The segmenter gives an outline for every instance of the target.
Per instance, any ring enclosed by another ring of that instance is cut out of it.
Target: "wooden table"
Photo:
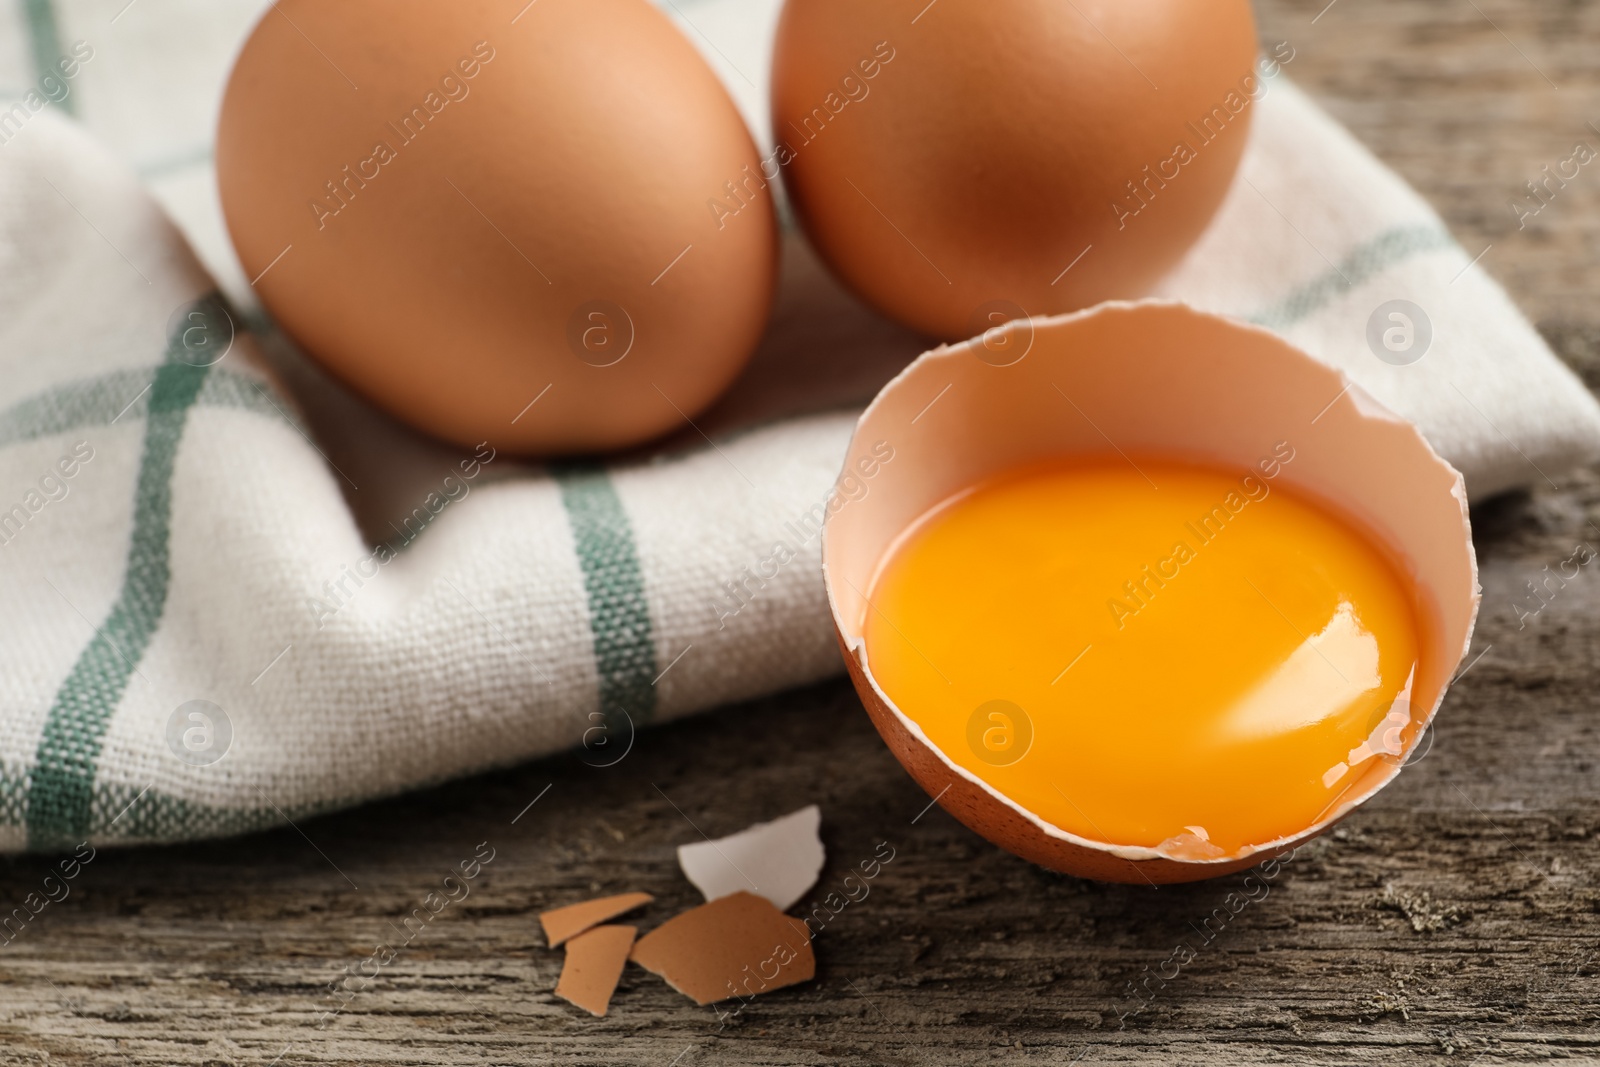
[[[1600,1062],[1599,742],[1594,691],[1600,676],[1600,580],[1584,573],[1522,629],[1513,608],[1521,583],[1583,542],[1600,547],[1600,478],[1587,474],[1481,507],[1473,514],[1486,594],[1474,665],[1445,702],[1431,751],[1370,806],[1288,864],[1267,897],[1239,913],[1148,1001],[1129,995],[1237,887],[1229,881],[1159,889],[1091,884],[1043,872],[988,845],[928,803],[889,755],[842,681],[647,732],[626,760],[606,771],[563,757],[243,840],[97,856],[59,902],[0,953],[0,1063],[271,1063],[942,1064],[1114,1062],[1485,1063],[1563,1057]],[[1600,146],[1598,0],[1295,0],[1260,0],[1264,39],[1296,46],[1295,76],[1437,204],[1465,246],[1511,290],[1568,362],[1599,384],[1600,170],[1587,170],[1522,232],[1506,202],[1581,139]],[[634,888],[657,894],[653,923],[697,899],[675,865],[674,846],[817,801],[823,808],[829,860],[819,894],[888,841],[896,858],[817,938],[818,980],[759,1000],[725,1023],[637,969],[626,974],[609,1018],[596,1021],[551,996],[560,958],[543,947],[534,916],[550,904]],[[339,982],[483,841],[495,854],[465,900],[446,907],[319,1030]],[[0,899],[18,899],[41,884],[47,863],[30,857],[0,864]]]

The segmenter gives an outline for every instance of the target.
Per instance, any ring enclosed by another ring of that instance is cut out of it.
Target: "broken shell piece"
[[[1160,846],[1167,854],[1184,859],[1197,860],[1209,860],[1226,856],[1225,851],[1210,841],[1209,835],[1203,826],[1190,825],[1183,827],[1184,832],[1168,838]]]
[[[678,852],[679,866],[709,902],[744,889],[764,897],[782,912],[795,904],[816,882],[825,861],[825,852],[819,836],[820,808],[812,805],[766,823],[761,823],[724,838],[680,846]]]
[[[636,933],[635,926],[604,925],[592,928],[574,937],[567,943],[565,959],[555,994],[598,1017],[604,1016],[629,955]]]
[[[631,911],[653,900],[653,896],[647,893],[635,892],[586,901],[547,911],[540,915],[540,921],[545,933],[549,947],[553,948],[593,927]]]
[[[783,914],[765,898],[741,890],[682,913],[637,941],[629,957],[701,1005],[733,997],[746,998],[812,979],[816,968],[806,923]]]

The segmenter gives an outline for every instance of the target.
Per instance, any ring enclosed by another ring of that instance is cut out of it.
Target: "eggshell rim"
[[[828,547],[831,523],[825,523],[820,541],[824,585],[838,641],[876,697],[903,728],[950,770],[993,800],[1017,814],[1048,838],[1134,863],[1155,861],[1202,868],[1218,867],[1217,875],[1242,868],[1241,861],[1257,855],[1277,856],[1326,832],[1390,784],[1411,759],[1411,754],[1388,764],[1386,773],[1365,772],[1374,782],[1360,793],[1349,795],[1313,824],[1298,832],[1258,844],[1249,844],[1222,856],[1206,858],[1179,857],[1157,847],[1120,845],[1079,836],[1041,818],[953,760],[883,690],[868,665],[864,634],[850,638],[836,597]],[[1184,301],[1155,299],[1108,301],[1080,311],[1052,316],[1035,316],[1006,323],[998,329],[1008,330],[1023,321],[1038,329],[1075,323],[1110,312],[1173,309],[1222,322],[1230,327],[1268,339],[1282,350],[1286,358],[1295,357],[1337,380],[1356,407],[1361,421],[1389,422],[1408,430],[1430,459],[1453,476],[1450,492],[1460,508],[1471,590],[1463,645],[1416,733],[1418,742],[1432,723],[1472,642],[1483,596],[1463,475],[1436,452],[1415,424],[1389,409],[1341,370],[1317,359],[1282,336],[1255,323],[1200,310]],[[926,364],[956,358],[977,339],[939,345],[922,353],[886,384],[860,414],[847,445],[844,463],[848,464],[860,434],[891,393]]]

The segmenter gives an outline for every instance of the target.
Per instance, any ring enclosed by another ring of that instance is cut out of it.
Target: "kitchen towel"
[[[792,414],[611,466],[518,464],[493,448],[391,452],[348,466],[337,420],[307,418],[333,387],[300,364],[255,310],[221,239],[205,147],[156,167],[146,149],[215,110],[188,97],[165,49],[195,33],[218,47],[240,4],[56,2],[53,24],[0,32],[0,82],[16,99],[0,108],[0,622],[0,850],[182,839],[238,833],[567,748],[598,767],[624,757],[637,727],[834,675],[841,670],[820,578],[818,528],[854,417],[848,409]],[[1474,497],[1550,477],[1600,455],[1600,409],[1422,200],[1281,76],[1267,81],[1240,176],[1214,224],[1160,293],[1276,328],[1415,422],[1464,474]],[[806,359],[838,290],[815,270],[793,269],[765,350],[769,364]],[[750,29],[714,51],[752,85],[728,84],[753,116],[773,4],[683,4],[702,36],[717,17],[749,19]],[[856,308],[848,344],[903,362],[916,343]],[[81,45],[90,54],[66,89],[80,125],[36,67]],[[790,233],[790,262],[813,263]],[[400,505],[363,503],[383,491]]]

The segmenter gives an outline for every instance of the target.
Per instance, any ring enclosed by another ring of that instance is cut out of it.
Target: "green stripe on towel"
[[[151,367],[119,371],[57,386],[24,399],[0,411],[0,447],[65,433],[75,429],[140,422],[147,416],[150,387],[159,369]],[[195,406],[233,408],[259,414],[283,423],[286,411],[263,396],[261,390],[267,383],[215,366],[206,377]],[[304,432],[304,428],[289,415],[289,424]]]
[[[163,616],[170,578],[169,539],[174,465],[189,411],[199,395],[209,369],[176,361],[182,345],[176,336],[168,341],[167,361],[155,373],[147,398],[144,442],[135,495],[134,520],[123,584],[117,600],[58,690],[47,717],[30,776],[26,814],[30,849],[68,846],[86,836],[91,826],[95,777],[105,731]]]
[[[551,471],[560,487],[584,578],[599,682],[599,702],[602,713],[610,719],[618,709],[625,711],[635,726],[648,722],[655,710],[654,680],[656,667],[652,630],[639,558],[630,522],[607,472],[591,466],[572,466]]]
[[[1393,266],[1418,254],[1457,247],[1452,237],[1437,225],[1409,225],[1392,228],[1355,247],[1341,263],[1289,294],[1286,298],[1250,318],[1251,322],[1275,330],[1283,330],[1318,311],[1344,292],[1367,281]]]
[[[102,426],[125,419],[132,424],[143,419],[145,402],[157,368],[141,368],[110,372],[100,376],[54,387],[19,401],[0,411],[0,447],[54,435],[85,426]]]
[[[30,46],[37,75],[41,79],[47,76],[60,76],[55,64],[65,55],[61,46],[56,16],[52,0],[24,0],[23,4],[30,38]],[[69,114],[76,114],[76,95],[70,93],[55,104]]]

